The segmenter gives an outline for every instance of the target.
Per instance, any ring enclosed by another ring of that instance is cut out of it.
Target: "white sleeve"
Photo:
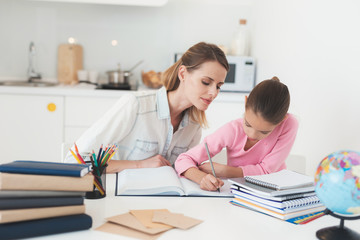
[[[128,135],[132,128],[134,124],[136,119],[137,113],[139,107],[138,102],[135,96],[131,94],[127,94],[122,97],[98,120],[88,129],[81,136],[76,142],[80,153],[90,152],[99,148],[101,144],[105,145],[110,144],[121,141],[124,137]],[[69,151],[65,159],[65,162],[76,162],[71,153]],[[74,147],[71,148],[74,150]]]

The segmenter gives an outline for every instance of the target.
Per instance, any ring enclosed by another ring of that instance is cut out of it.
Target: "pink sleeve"
[[[187,151],[187,152],[180,154],[175,162],[175,168],[179,175],[183,174],[186,170],[192,167],[196,167],[200,165],[204,161],[208,160],[208,155],[204,143],[207,143],[211,158],[218,153],[225,147],[233,144],[234,139],[236,139],[237,131],[234,130],[234,126],[236,126],[237,119],[233,121],[228,123],[224,125],[217,130],[212,134],[205,137],[203,142],[192,148]]]
[[[298,123],[295,117],[289,114],[287,119],[285,120],[283,128],[281,133],[279,136],[276,144],[270,153],[265,156],[261,162],[255,165],[247,165],[241,167],[243,171],[244,176],[251,175],[257,175],[266,174],[279,171],[280,170],[286,168],[285,161],[288,156],[290,152],[296,137],[298,127]]]

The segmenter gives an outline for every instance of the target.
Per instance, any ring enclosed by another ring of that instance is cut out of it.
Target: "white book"
[[[259,194],[254,192],[249,189],[238,186],[239,185],[232,184],[231,186],[231,190],[234,194],[234,191],[239,192],[241,192],[253,195],[257,197],[269,200],[278,201],[285,201],[294,199],[299,198],[308,197],[316,195],[315,191],[305,192],[298,193],[286,195],[278,196],[272,196],[263,194]]]
[[[249,198],[247,198],[237,194],[235,194],[235,199],[241,199],[246,201],[268,209],[276,212],[284,214],[298,211],[303,210],[304,210],[315,207],[323,206],[323,205],[316,196],[310,197],[311,198],[309,202],[298,200],[292,202],[287,205],[281,206],[274,206],[267,203]]]
[[[294,189],[295,188],[310,186],[314,185],[314,181],[313,177],[312,177],[292,171],[285,169],[274,173],[260,175],[250,176],[246,176],[245,179],[248,182],[254,183],[254,184],[273,189],[278,190]]]
[[[315,186],[311,185],[303,187],[289,189],[281,190],[276,190],[251,183],[245,180],[245,178],[231,178],[227,180],[233,184],[241,188],[245,188],[251,191],[254,195],[265,196],[273,196],[271,197],[278,196],[284,196],[293,194],[311,192],[315,190]]]
[[[326,207],[322,205],[320,206],[315,206],[312,208],[305,209],[286,213],[280,213],[264,207],[258,205],[248,201],[244,200],[245,199],[234,198],[231,202],[232,204],[245,207],[265,214],[284,220],[290,219],[295,217],[302,216],[313,213],[325,210]]]
[[[220,188],[220,193],[216,191],[208,191],[202,190],[198,184],[183,177],[179,177],[174,169],[169,166],[156,168],[126,169],[117,174],[115,195],[119,196],[121,195],[160,196],[201,196],[224,197],[233,197],[230,188],[231,184],[227,181],[224,181],[224,186]]]
[[[312,195],[304,197],[299,197],[295,199],[279,201],[280,200],[274,200],[265,198],[258,196],[245,192],[238,190],[233,189],[232,191],[234,195],[234,197],[243,199],[257,203],[261,203],[277,208],[285,209],[286,208],[295,208],[305,206],[309,206],[314,205],[320,203],[320,199],[316,196],[315,192],[310,193],[308,193]]]

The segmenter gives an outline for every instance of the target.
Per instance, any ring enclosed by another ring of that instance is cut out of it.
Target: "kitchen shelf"
[[[76,3],[82,3],[99,4],[118,5],[138,6],[144,6],[159,7],[164,5],[169,1],[167,0],[30,0],[33,1],[38,1],[53,2],[57,2]]]

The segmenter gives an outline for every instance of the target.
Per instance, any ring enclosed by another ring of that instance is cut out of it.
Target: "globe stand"
[[[353,220],[360,219],[360,216],[351,217],[341,216],[338,215],[334,213],[328,209],[327,208],[324,212],[324,213],[340,219],[340,225],[338,226],[329,227],[321,229],[316,232],[316,235],[318,239],[327,240],[335,240],[339,239],[354,240],[359,240],[360,238],[360,234],[344,226],[344,220]]]

